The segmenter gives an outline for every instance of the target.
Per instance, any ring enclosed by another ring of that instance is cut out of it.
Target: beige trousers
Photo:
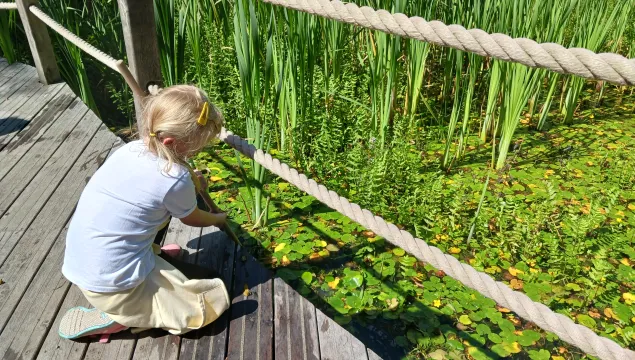
[[[119,292],[109,293],[98,293],[86,290],[80,289],[89,302],[96,308],[106,313],[116,322],[139,331],[150,328],[160,328],[176,335],[206,326],[217,319],[223,312],[229,308],[230,300],[224,284],[221,279],[208,279],[192,280],[188,279],[177,269],[159,256],[155,255],[156,264],[154,269],[141,284],[134,288]]]

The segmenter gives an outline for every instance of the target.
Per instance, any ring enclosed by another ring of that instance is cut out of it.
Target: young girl
[[[186,162],[187,157],[194,155],[219,134],[222,124],[222,116],[197,87],[180,85],[167,88],[145,99],[143,113],[143,126],[139,131],[141,140],[131,142],[114,152],[89,181],[81,196],[67,233],[65,257],[62,272],[67,279],[77,285],[94,309],[79,307],[70,309],[61,321],[59,332],[62,337],[71,339],[87,335],[108,334],[131,328],[137,331],[150,328],[161,328],[173,334],[180,334],[203,327],[217,319],[229,306],[229,296],[221,279],[195,275],[190,264],[189,268],[169,256],[175,249],[163,251],[154,243],[161,241],[156,235],[168,225],[171,216],[177,218],[186,225],[198,227],[222,226],[227,218],[224,214],[214,214],[198,209],[195,186]]]

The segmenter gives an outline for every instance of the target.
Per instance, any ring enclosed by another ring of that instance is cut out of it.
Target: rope
[[[96,59],[115,71],[119,72],[117,65],[117,60],[106,54],[85,41],[65,28],[50,17],[35,5],[31,5],[29,9],[33,14],[52,29],[58,33],[63,37],[72,43],[92,56]]]
[[[628,59],[618,54],[610,53],[597,54],[589,50],[581,48],[568,49],[558,44],[550,43],[541,44],[526,38],[512,38],[503,34],[491,34],[479,29],[467,30],[459,25],[446,25],[438,20],[428,22],[420,17],[409,17],[401,13],[393,14],[384,10],[375,10],[367,6],[361,7],[353,3],[343,3],[337,0],[261,0],[264,2],[316,15],[321,17],[380,31],[391,34],[432,43],[440,46],[452,48],[502,60],[520,63],[529,67],[547,69],[564,74],[572,74],[589,79],[602,80],[623,85],[635,85],[635,59]]]
[[[445,254],[439,249],[414,236],[408,232],[387,221],[321,185],[275,158],[250,144],[242,138],[223,128],[219,137],[223,141],[298,188],[315,197],[321,202],[385,238],[388,242],[405,250],[420,260],[426,262],[443,271],[466,286],[475,290],[514,312],[526,320],[534,323],[543,329],[556,334],[564,341],[577,347],[587,353],[606,360],[618,360],[635,359],[635,352],[622,348],[612,340],[598,335],[587,327],[575,323],[570,318],[554,312],[546,306],[533,301],[523,293],[512,290],[504,283],[495,281],[488,275],[478,271],[469,265],[460,263],[456,258]]]
[[[17,8],[17,4],[15,3],[10,3],[0,2],[0,10],[16,10]]]
[[[144,92],[134,78],[129,69],[122,60],[117,60],[90,44],[65,28],[50,17],[35,5],[30,5],[29,10],[43,22],[66,39],[104,64],[122,75],[134,94],[140,97],[146,96]]]

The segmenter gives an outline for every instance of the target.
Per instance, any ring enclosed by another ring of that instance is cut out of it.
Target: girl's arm
[[[225,224],[227,216],[225,213],[210,213],[197,208],[196,210],[189,215],[185,217],[180,219],[182,223],[189,226],[198,227],[202,227],[215,226],[219,227]]]

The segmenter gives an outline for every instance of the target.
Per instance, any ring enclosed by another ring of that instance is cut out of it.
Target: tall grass
[[[234,14],[234,41],[236,52],[237,65],[246,113],[247,140],[257,148],[266,150],[269,146],[268,139],[268,125],[263,119],[261,111],[264,106],[269,100],[269,87],[271,80],[272,55],[273,47],[271,26],[268,32],[268,38],[265,42],[261,35],[257,17],[255,0],[236,0]],[[267,208],[262,204],[265,179],[265,168],[256,162],[252,160],[250,165],[252,170],[249,189],[252,200],[252,218],[256,227],[267,223]],[[263,48],[265,53],[264,65],[261,58]]]
[[[17,14],[17,11],[0,11],[0,47],[1,55],[10,63],[15,62],[17,56],[12,37],[12,33],[15,27],[14,25]]]
[[[177,84],[183,81],[185,70],[185,53],[186,21],[188,7],[186,3],[181,4],[177,9],[175,0],[154,0],[154,13],[157,30],[161,67],[163,79],[166,86]]]

